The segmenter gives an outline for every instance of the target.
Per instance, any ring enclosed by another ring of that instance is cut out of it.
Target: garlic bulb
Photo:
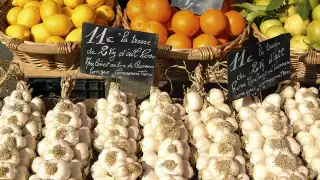
[[[156,90],[151,90],[150,100],[146,100],[142,103],[143,107],[140,108],[140,124],[143,128],[144,139],[141,142],[141,147],[143,154],[142,159],[141,157],[142,166],[145,172],[143,175],[142,179],[189,179],[193,177],[193,170],[189,162],[188,162],[191,152],[190,148],[187,142],[189,137],[187,129],[182,121],[182,118],[185,114],[184,107],[178,104],[173,104],[170,96],[166,93]],[[190,101],[189,105],[191,108],[200,109],[202,106],[202,99],[195,104],[193,102],[192,98],[198,98],[197,94],[189,95]],[[151,106],[147,104],[151,103]]]
[[[138,161],[136,154],[139,148],[137,141],[140,140],[139,124],[136,118],[136,103],[132,95],[122,92],[118,88],[110,89],[107,99],[99,99],[96,104],[97,114],[98,114],[97,119],[98,124],[95,128],[93,133],[94,139],[93,145],[96,151],[100,152],[98,159],[91,168],[91,175],[94,180],[104,179],[117,179],[136,180],[142,173],[142,165],[136,161]]]
[[[199,179],[215,179],[219,180],[228,179],[236,179],[238,178],[249,179],[249,178],[245,171],[245,159],[242,155],[240,139],[236,132],[239,127],[238,123],[232,116],[232,110],[225,102],[224,94],[218,89],[211,89],[206,97],[201,97],[198,92],[191,92],[191,95],[197,94],[202,99],[196,101],[205,102],[201,108],[195,109],[186,105],[185,107],[188,114],[184,119],[184,121],[187,125],[189,132],[192,132],[193,141],[191,143],[195,145],[196,150],[191,155],[191,159],[194,159],[196,166],[199,172]],[[190,97],[187,94],[186,98]],[[242,116],[247,118],[247,115]]]
[[[9,180],[9,179],[22,180],[29,178],[29,170],[32,162],[35,157],[36,139],[40,133],[42,125],[43,102],[39,97],[33,98],[26,82],[22,81],[18,81],[16,89],[4,100],[4,104],[1,109],[0,124],[0,172],[1,176],[0,179],[4,179]]]
[[[250,159],[250,163],[252,166],[252,174],[253,179],[283,179],[296,177],[299,179],[308,179],[308,170],[302,163],[298,156],[301,153],[300,143],[293,138],[293,127],[288,120],[284,112],[281,111],[282,106],[290,102],[283,99],[288,98],[293,98],[294,94],[294,89],[290,88],[285,88],[286,91],[280,94],[271,94],[265,98],[260,107],[255,110],[249,107],[241,107],[238,112],[238,116],[241,123],[241,128],[243,135],[242,139],[245,145],[245,149]],[[289,111],[292,111],[297,105],[287,105],[286,109]],[[285,175],[288,171],[289,175]]]
[[[32,164],[33,175],[29,179],[54,179],[58,180],[81,179],[85,179],[85,169],[87,169],[90,164],[92,150],[91,147],[91,134],[90,129],[93,125],[93,121],[88,117],[86,108],[84,103],[79,103],[75,104],[67,99],[61,99],[52,110],[49,110],[44,120],[45,126],[42,131],[43,139],[38,143],[37,150],[40,157],[36,157]],[[38,103],[35,99],[34,104]],[[34,105],[37,107],[40,105]]]

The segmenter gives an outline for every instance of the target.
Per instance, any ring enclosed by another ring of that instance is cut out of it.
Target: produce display
[[[179,10],[175,7],[171,7],[168,0],[154,0],[150,1],[140,0],[130,0],[127,5],[126,10],[127,15],[130,20],[130,27],[132,30],[158,34],[159,36],[159,44],[163,44],[170,45],[174,48],[198,48],[208,46],[215,46],[229,42],[229,40],[238,36],[243,32],[246,26],[246,20],[236,11],[227,11],[228,7],[223,6],[227,8],[221,10],[213,9],[209,9],[200,16],[194,14],[190,11],[186,10]]]
[[[267,6],[271,4],[271,0],[255,0],[254,4],[245,3],[238,6],[244,9],[242,15],[246,17],[247,21],[252,23],[258,18],[262,19],[260,23],[259,28],[262,34],[268,38],[272,38],[285,33],[290,33],[292,37],[290,41],[290,47],[294,49],[301,50],[308,50],[309,46],[316,50],[320,50],[319,44],[320,38],[320,6],[318,0],[309,0],[301,1],[297,0],[283,1],[283,4],[279,3],[272,6],[269,10]]]
[[[9,25],[4,32],[10,37],[30,41],[28,40],[38,43],[51,43],[72,42],[80,42],[82,34],[82,23],[85,22],[108,26],[112,23],[115,17],[115,13],[113,9],[114,1],[112,0],[79,0],[75,1],[71,0],[14,0],[12,3],[14,7],[8,11],[6,18]]]
[[[32,98],[31,93],[26,82],[20,80],[17,84],[17,88],[8,96],[4,98],[4,104],[1,110],[0,123],[1,138],[0,143],[0,179],[21,180],[29,179],[31,164],[36,155],[35,151],[37,145],[37,141],[41,132],[43,107],[43,101],[38,97]]]

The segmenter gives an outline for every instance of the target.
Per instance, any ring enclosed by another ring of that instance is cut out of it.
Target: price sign
[[[213,8],[221,10],[224,0],[171,0],[171,6],[174,6],[180,8],[180,9],[189,10],[196,14],[200,15],[204,13],[207,9],[212,8]]]
[[[80,71],[84,73],[101,76],[139,81],[151,83],[153,80],[156,55],[158,43],[158,35],[154,34],[132,31],[122,29],[96,25],[87,23],[84,23],[82,29],[81,59],[80,62]]]
[[[245,48],[239,51],[228,54],[228,94],[229,100],[233,100],[241,98],[247,96],[252,96],[259,92],[275,85],[284,80],[290,79],[290,34],[284,34],[268,40],[259,43],[253,46]]]
[[[12,61],[13,57],[13,53],[11,52],[9,48],[8,48],[3,44],[0,42],[0,60],[3,61]]]

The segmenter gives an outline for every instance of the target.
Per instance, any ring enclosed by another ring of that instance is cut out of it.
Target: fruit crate
[[[320,52],[310,49],[306,51],[290,48],[291,73],[291,74],[299,79],[299,81],[304,82],[310,84],[320,84]],[[256,24],[253,24],[252,26],[254,38],[255,36],[260,42],[269,39],[261,32]]]
[[[0,41],[4,44],[11,49],[14,54],[15,58],[27,63],[31,66],[42,69],[47,70],[55,70],[53,69],[64,71],[68,70],[72,67],[77,68],[80,63],[80,42],[66,42],[54,44],[44,43],[37,43],[29,41],[26,41],[10,37],[5,34],[5,31],[8,25],[6,17],[8,12],[13,6],[13,0],[2,0],[0,3]],[[114,0],[116,4],[114,7],[115,14],[116,14],[113,22],[112,27],[120,27],[122,23],[122,8],[118,5],[116,0]]]
[[[174,48],[170,45],[166,45],[162,44],[158,46],[158,50],[156,63],[158,79],[163,80],[181,81],[183,79],[185,80],[188,76],[185,70],[180,68],[175,68],[178,66],[186,66],[189,71],[191,71],[195,69],[200,62],[205,69],[203,73],[205,78],[206,83],[215,82],[227,83],[227,64],[226,55],[231,51],[235,50],[240,49],[245,41],[247,40],[250,33],[250,26],[247,25],[244,29],[242,33],[237,36],[233,37],[231,41],[220,45],[214,46],[209,46],[198,48]],[[125,29],[132,30],[130,18],[130,1],[129,1],[124,12],[123,21],[123,25]],[[222,11],[220,12],[225,13],[232,9],[227,5],[223,5]],[[188,35],[191,39],[199,35],[200,30],[197,33],[192,35],[192,37]],[[173,33],[171,32],[170,28],[165,28],[168,32],[168,36]],[[158,14],[149,9],[149,15]],[[232,0],[225,0],[224,2],[232,4]],[[174,16],[172,12],[170,17],[169,20]],[[165,8],[160,8],[162,11],[165,11]],[[173,13],[174,12],[172,8],[175,7],[171,7]],[[151,7],[157,7],[156,6],[149,6]],[[191,21],[190,18],[187,20]],[[179,12],[180,11],[176,9]]]

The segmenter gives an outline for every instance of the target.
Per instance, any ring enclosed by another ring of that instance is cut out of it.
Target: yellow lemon
[[[56,1],[52,0],[45,0],[47,1],[43,1],[40,8],[40,13],[42,20],[46,20],[44,19],[50,16],[55,14],[59,14],[61,13],[61,9],[59,5]]]
[[[22,9],[19,14],[17,20],[17,24],[23,25],[28,27],[31,28],[35,25],[39,23],[41,19],[40,17],[40,13],[38,8],[34,7],[28,7],[23,9]]]
[[[47,39],[47,38],[51,36],[51,34],[44,28],[43,23],[39,24],[38,24],[32,27],[31,32],[31,34],[33,38],[34,42],[39,43],[44,43]]]
[[[107,21],[103,19],[97,18],[94,23],[94,24],[99,25],[101,25],[108,26],[108,22]]]
[[[19,14],[22,9],[21,7],[14,7],[10,9],[7,14],[6,18],[8,23],[12,25],[12,24],[16,24],[17,23],[17,19]]]
[[[50,36],[50,38],[49,36],[45,42],[46,43],[52,43],[57,44],[55,43],[60,43],[64,42],[64,39],[59,36]]]
[[[64,0],[53,0],[56,1],[59,6],[62,7],[64,6]]]
[[[94,9],[99,7],[104,4],[104,0],[86,0],[87,4],[93,8]]]
[[[83,4],[83,0],[64,0],[64,5],[68,7],[73,9],[74,8],[75,8],[80,5]]]
[[[69,33],[66,37],[65,41],[68,42],[81,42],[82,36],[82,28],[78,28],[76,29],[75,29]]]
[[[62,10],[62,14],[66,15],[67,17],[71,18],[72,13],[72,9],[68,7],[63,7]]]
[[[11,25],[8,27],[7,28],[5,32],[7,35],[13,38],[15,38],[23,40],[29,40],[30,36],[30,31],[26,26],[15,24],[16,25]]]
[[[78,28],[82,27],[83,22],[93,23],[95,20],[96,15],[94,10],[88,5],[83,5],[85,4],[81,5],[80,5],[74,9],[74,10],[71,17],[73,24]]]
[[[112,9],[114,6],[115,0],[105,0],[104,3],[104,5],[107,5],[111,7]]]
[[[51,34],[55,36],[64,36],[68,34],[73,26],[71,21],[66,15],[62,14],[56,14],[46,18],[43,22],[45,29]]]
[[[40,8],[41,4],[39,1],[31,1],[27,3],[24,5],[24,8],[31,7],[35,7]]]
[[[25,4],[31,1],[34,1],[32,0],[16,0],[16,3],[15,4],[20,7],[24,7]]]
[[[12,3],[13,6],[19,6],[18,3],[18,1],[17,0],[13,0]]]
[[[105,20],[109,23],[112,22],[115,16],[115,12],[114,11],[111,7],[106,5],[103,5],[98,8],[96,10],[97,17]]]

